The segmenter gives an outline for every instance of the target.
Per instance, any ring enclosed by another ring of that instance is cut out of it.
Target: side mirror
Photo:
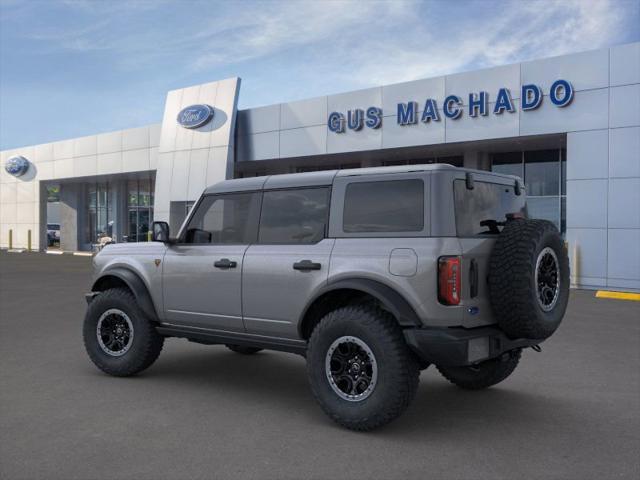
[[[169,242],[169,226],[167,222],[161,221],[154,221],[152,225],[152,241],[162,242],[165,243]]]

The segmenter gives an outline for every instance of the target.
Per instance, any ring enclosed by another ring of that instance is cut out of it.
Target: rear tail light
[[[460,303],[461,283],[461,277],[460,270],[461,264],[460,257],[454,256],[449,256],[445,257],[440,257],[438,261],[438,298],[440,302],[445,305],[457,305]]]

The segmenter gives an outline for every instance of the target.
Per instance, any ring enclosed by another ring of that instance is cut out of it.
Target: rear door
[[[326,238],[328,220],[330,187],[300,187],[264,191],[257,243],[248,248],[244,259],[242,285],[243,293],[243,318],[248,333],[285,338],[298,339],[297,322],[312,293],[327,282],[330,256],[335,240]]]

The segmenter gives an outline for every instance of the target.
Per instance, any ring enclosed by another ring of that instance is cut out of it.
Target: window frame
[[[430,199],[431,191],[430,179],[432,172],[428,171],[413,171],[415,172],[391,173],[347,176],[336,176],[334,180],[330,211],[329,228],[329,238],[422,238],[431,236],[431,203]],[[400,181],[403,180],[421,180],[423,184],[424,207],[423,212],[423,229],[419,231],[361,232],[344,232],[343,225],[346,189],[351,183],[366,183],[392,181]]]
[[[256,195],[257,201],[256,209],[258,222],[259,222],[262,205],[262,191],[256,190],[248,190],[244,191],[238,191],[203,194],[193,206],[188,214],[179,230],[178,236],[176,238],[176,245],[185,246],[202,246],[217,247],[245,245],[251,245],[257,243],[258,229],[258,223],[254,222],[255,228],[252,234],[252,240],[245,242],[223,243],[189,243],[185,242],[187,228],[192,219],[205,200],[210,197],[219,197],[219,198],[237,195]]]
[[[265,189],[260,192],[260,211],[256,235],[256,245],[293,245],[297,246],[306,245],[316,245],[329,237],[329,227],[331,215],[331,210],[333,190],[332,185],[310,185],[308,186],[301,186]],[[328,192],[327,201],[327,207],[324,230],[322,238],[314,242],[295,243],[273,242],[260,242],[260,230],[262,222],[262,217],[264,205],[264,195],[271,192],[305,190],[313,190],[323,189]]]

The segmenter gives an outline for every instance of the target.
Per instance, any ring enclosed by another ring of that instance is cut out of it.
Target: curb
[[[600,290],[596,292],[596,298],[602,298],[623,300],[634,301],[640,301],[640,293],[623,292],[611,291],[606,291]]]

